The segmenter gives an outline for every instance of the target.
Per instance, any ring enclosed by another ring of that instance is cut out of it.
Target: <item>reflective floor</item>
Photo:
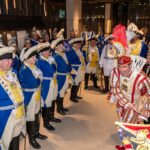
[[[44,141],[38,140],[42,147],[41,149],[44,150],[114,150],[115,148],[114,149],[115,144],[119,143],[119,139],[117,133],[117,129],[114,123],[117,119],[117,117],[115,111],[115,107],[107,101],[106,96],[107,95],[101,94],[99,93],[101,92],[90,90],[84,91],[83,87],[81,91],[83,97],[85,98],[78,103],[73,103],[69,101],[69,97],[70,91],[66,94],[65,99],[65,106],[71,110],[66,114],[68,115],[63,116],[56,114],[57,117],[62,119],[62,123],[59,124],[53,123],[56,129],[54,132],[50,132],[43,128],[41,119],[41,128],[40,132],[48,136],[48,139]],[[26,145],[26,150],[32,150],[34,149],[30,146],[29,145],[28,140],[27,138]],[[21,150],[24,150],[24,140],[22,140],[21,143]]]

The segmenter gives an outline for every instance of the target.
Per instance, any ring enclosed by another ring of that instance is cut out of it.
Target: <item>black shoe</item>
[[[58,113],[62,115],[66,115],[66,113],[62,110],[57,110]]]
[[[73,102],[77,103],[80,102],[76,99],[69,99]]]
[[[88,86],[85,86],[84,89],[87,90],[88,90]]]
[[[105,94],[106,93],[110,91],[105,89],[101,92]]]
[[[47,130],[54,131],[55,129],[53,126],[48,123],[44,124],[44,126]]]
[[[76,95],[76,99],[83,99],[83,97],[77,96]]]
[[[67,112],[70,110],[68,109],[63,107],[62,110],[62,111]]]
[[[59,119],[54,117],[50,117],[50,122],[60,123],[62,121]]]
[[[43,140],[47,139],[47,136],[43,135],[39,133],[38,134],[34,136],[37,138]]]
[[[96,85],[94,85],[94,88],[98,89],[100,88]]]
[[[31,140],[29,140],[30,145],[34,148],[36,149],[40,149],[41,147],[39,143],[37,142],[35,138]]]

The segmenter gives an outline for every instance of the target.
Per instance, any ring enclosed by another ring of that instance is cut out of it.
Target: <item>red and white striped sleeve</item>
[[[141,96],[142,96],[146,95],[148,99],[144,106],[144,108],[140,114],[140,116],[143,116],[145,118],[149,118],[150,116],[150,79],[145,75],[143,75],[143,79],[139,82],[138,87],[139,92]]]
[[[141,96],[145,95],[146,93],[150,99],[150,81],[149,77],[148,77],[144,74],[142,74],[143,78],[141,80],[138,85],[138,89]]]

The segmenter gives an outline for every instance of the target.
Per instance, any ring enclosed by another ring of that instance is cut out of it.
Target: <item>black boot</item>
[[[103,91],[103,93],[105,93],[109,92],[109,76],[104,76],[105,88]]]
[[[9,150],[19,150],[19,136],[15,137],[14,137],[11,142],[9,148]]]
[[[36,141],[35,134],[35,122],[33,121],[29,121],[31,122],[26,122],[28,136],[29,138],[29,142],[32,147],[36,149],[40,149],[41,148],[40,144]]]
[[[63,104],[64,102],[64,97],[62,97],[60,98],[61,104],[61,110],[65,112],[68,112],[70,110],[66,108],[65,108]]]
[[[43,106],[42,111],[42,116],[44,125],[43,125],[47,130],[54,131],[55,129],[49,122],[49,117],[50,111],[49,113],[49,108],[44,108]]]
[[[60,123],[62,121],[59,119],[54,117],[55,107],[55,102],[57,101],[52,101],[52,106],[48,109],[50,109],[50,116],[49,120],[53,122]]]
[[[59,99],[58,97],[56,102],[57,106],[57,112],[62,115],[65,115],[66,114],[64,110],[62,110],[62,104],[60,96]]]
[[[88,88],[89,75],[88,73],[85,73],[85,85],[84,89],[87,90]]]
[[[42,140],[48,139],[46,138],[48,137],[39,133],[40,123],[39,117],[39,113],[35,115],[35,137]]]
[[[80,88],[81,83],[81,81],[77,87],[77,93],[76,91],[77,95],[76,93],[76,99],[83,99],[83,97],[79,96],[78,97],[78,92]]]
[[[70,98],[71,101],[77,103],[78,101],[76,97],[77,95],[77,88],[79,88],[75,85],[72,85],[71,91]]]
[[[90,74],[90,80],[93,81],[94,79],[94,74]]]
[[[93,84],[95,88],[99,88],[97,85],[97,76],[96,78],[95,74],[93,74]]]

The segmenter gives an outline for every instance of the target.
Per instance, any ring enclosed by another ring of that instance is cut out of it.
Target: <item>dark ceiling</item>
[[[140,2],[144,3],[145,2],[150,3],[150,0],[81,0],[85,3],[102,3],[100,2],[105,3],[112,2],[110,3],[120,2],[124,2],[135,3]]]

